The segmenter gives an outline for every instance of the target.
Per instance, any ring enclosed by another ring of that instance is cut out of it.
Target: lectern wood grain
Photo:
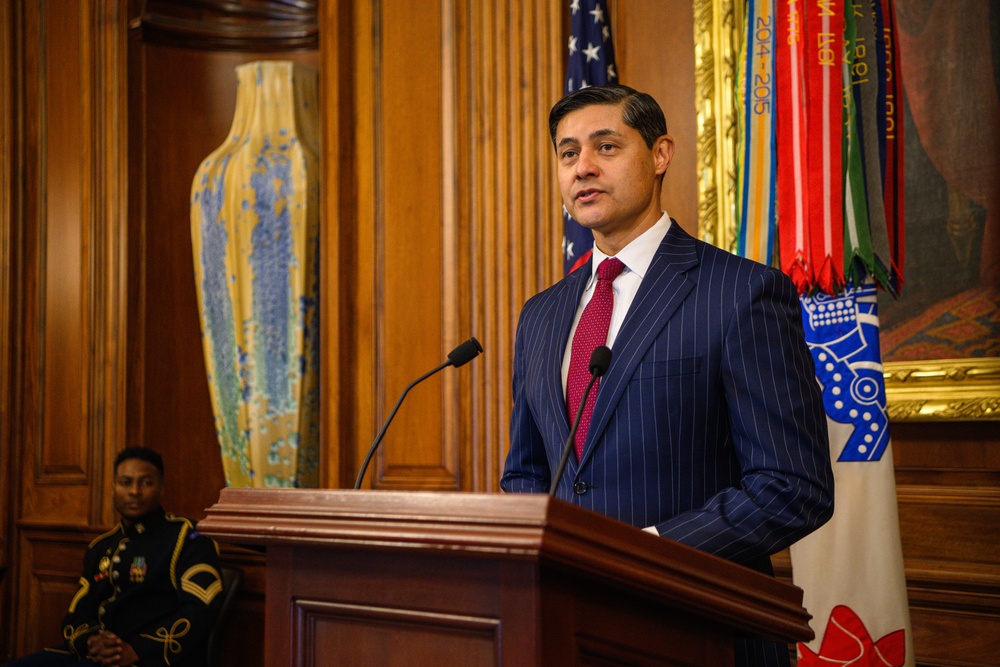
[[[198,529],[221,541],[267,548],[266,665],[322,665],[335,658],[339,665],[399,664],[528,665],[626,664],[631,665],[716,665],[731,662],[733,633],[748,632],[790,642],[812,637],[799,589],[738,565],[646,533],[606,517],[545,496],[426,492],[225,489]]]

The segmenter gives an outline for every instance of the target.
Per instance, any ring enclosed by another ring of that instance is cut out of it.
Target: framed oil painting
[[[895,421],[1000,420],[1000,56],[1000,4],[972,0],[895,0],[904,102],[906,261],[900,298],[881,293],[879,300],[882,352],[890,417]],[[694,0],[699,169],[699,228],[702,239],[732,250],[735,237],[735,161],[737,136],[732,96],[745,0]]]

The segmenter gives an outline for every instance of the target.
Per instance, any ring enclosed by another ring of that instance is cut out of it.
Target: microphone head
[[[612,351],[606,346],[598,346],[592,353],[589,366],[589,370],[592,376],[597,377],[603,376],[607,371],[610,365],[612,357]]]
[[[473,337],[454,348],[448,355],[448,360],[451,365],[457,368],[467,363],[483,352],[483,347],[475,337]]]

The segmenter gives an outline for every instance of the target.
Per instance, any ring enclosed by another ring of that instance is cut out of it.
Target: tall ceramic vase
[[[316,70],[286,61],[259,61],[237,66],[237,107],[230,132],[225,142],[202,162],[192,183],[191,220],[195,272],[208,382],[227,486],[241,487],[318,487],[319,408],[318,219],[318,86]]]

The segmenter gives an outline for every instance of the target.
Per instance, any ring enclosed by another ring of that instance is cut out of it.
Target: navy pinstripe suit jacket
[[[638,527],[656,526],[662,536],[768,572],[770,556],[823,524],[832,513],[833,489],[825,415],[811,357],[803,338],[798,298],[791,281],[779,271],[733,255],[691,237],[674,221],[651,263],[613,345],[611,366],[601,380],[582,459],[571,456],[556,496]],[[507,492],[547,492],[570,428],[561,382],[561,363],[577,305],[591,271],[590,263],[526,302],[520,317],[515,343],[511,445],[500,486]]]

